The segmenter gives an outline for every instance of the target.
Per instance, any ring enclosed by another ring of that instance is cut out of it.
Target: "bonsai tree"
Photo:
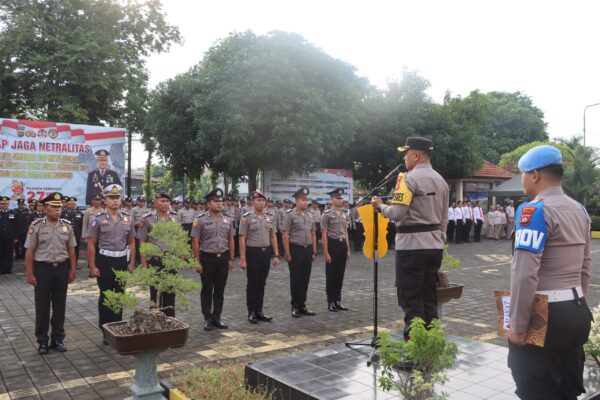
[[[381,360],[380,364],[382,368],[379,384],[384,390],[388,391],[395,387],[399,390],[405,400],[443,399],[447,397],[447,393],[433,394],[434,384],[446,382],[447,378],[445,371],[453,365],[456,360],[457,346],[453,343],[447,341],[439,320],[433,320],[429,326],[425,326],[425,322],[420,318],[414,318],[411,323],[410,334],[410,340],[394,339],[387,331],[379,334],[378,341]],[[413,366],[412,372],[403,372],[404,366],[408,364]]]
[[[584,349],[586,353],[591,355],[594,359],[600,368],[600,305],[592,310],[594,321],[593,320],[588,342],[584,345]]]
[[[191,247],[188,242],[188,235],[179,224],[170,221],[153,225],[149,236],[165,244],[167,250],[163,252],[158,246],[151,243],[145,243],[140,247],[140,251],[146,258],[155,257],[160,257],[165,268],[160,271],[156,267],[136,268],[133,273],[114,270],[116,278],[126,290],[122,293],[111,290],[104,291],[105,299],[104,304],[115,312],[136,308],[126,324],[119,328],[124,333],[132,334],[153,332],[167,330],[177,323],[173,320],[169,320],[163,312],[151,300],[146,300],[141,303],[134,289],[139,289],[148,293],[151,286],[155,287],[158,293],[157,298],[163,293],[175,293],[179,308],[186,309],[191,305],[186,294],[201,287],[200,283],[193,279],[185,278],[181,271],[187,268],[195,268],[196,264]],[[139,307],[143,303],[148,304],[148,308]]]
[[[442,263],[440,270],[438,272],[438,276],[439,280],[438,281],[437,286],[442,288],[449,287],[449,282],[447,274],[448,270],[456,269],[460,267],[461,262],[458,258],[451,256],[448,252],[448,244],[445,244],[444,247]]]

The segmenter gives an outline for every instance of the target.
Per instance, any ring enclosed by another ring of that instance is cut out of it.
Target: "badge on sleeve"
[[[89,224],[89,228],[93,228],[96,224],[97,223],[95,219],[95,218],[91,219],[90,220],[88,226]]]
[[[400,173],[398,176],[395,187],[392,199],[392,204],[408,206],[412,202],[413,194],[408,187],[406,183],[406,177],[405,173]]]
[[[547,229],[544,217],[544,203],[541,201],[534,203],[523,203],[517,211],[515,221],[516,221],[515,232],[515,249],[529,251],[535,253],[541,253],[544,248],[547,235]]]

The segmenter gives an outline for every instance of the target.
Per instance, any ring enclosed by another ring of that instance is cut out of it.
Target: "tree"
[[[178,29],[165,22],[160,0],[151,0],[140,2],[113,0],[61,0],[35,1],[5,0],[0,3],[0,113],[9,117],[43,119],[81,123],[123,125],[132,131],[141,129],[146,104],[148,75],[144,67],[146,58],[152,53],[167,51],[170,45],[180,41]]]
[[[565,169],[562,181],[562,185],[565,192],[585,206],[587,205],[588,196],[598,189],[600,182],[600,170],[597,168],[600,163],[600,158],[596,149],[580,145],[577,145],[574,149],[570,150],[571,154],[570,158],[571,162]]]
[[[156,93],[151,108],[154,120],[164,120],[171,109],[167,106],[172,103],[183,104],[175,114],[188,129],[175,139],[157,124],[149,130],[159,144],[159,151],[176,173],[189,173],[186,168],[178,164],[179,153],[168,152],[168,145],[188,154],[194,169],[198,171],[205,161],[214,172],[226,174],[230,178],[248,177],[250,190],[255,190],[257,172],[267,170],[276,170],[284,175],[294,172],[305,172],[321,165],[329,155],[343,152],[349,146],[358,125],[357,111],[368,88],[366,80],[357,77],[353,67],[324,53],[296,34],[274,32],[261,37],[248,32],[231,35],[215,44],[200,63],[186,74],[166,83]]]
[[[572,154],[568,146],[565,145],[558,142],[542,141],[535,141],[520,146],[510,152],[504,154],[500,157],[499,166],[515,173],[519,173],[518,167],[517,165],[519,160],[526,152],[535,147],[542,145],[550,145],[556,147],[560,150],[563,157],[563,163],[568,166],[571,162]]]
[[[477,146],[480,153],[486,160],[497,164],[501,155],[511,151],[516,147],[535,141],[546,141],[548,137],[543,112],[534,105],[531,98],[519,92],[512,93],[498,92],[482,93],[478,91],[473,91],[464,99],[460,97],[452,98],[448,95],[445,100],[445,105],[449,108],[453,123],[460,130],[466,131],[478,138]]]

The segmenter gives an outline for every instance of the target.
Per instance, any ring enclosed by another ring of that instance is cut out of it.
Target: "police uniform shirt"
[[[133,221],[134,226],[139,226],[142,218],[148,211],[145,207],[135,206],[134,208],[133,206],[131,213],[131,217]]]
[[[391,219],[401,226],[422,225],[439,225],[439,229],[428,232],[404,233],[396,235],[396,249],[408,250],[431,249],[443,249],[444,247],[448,216],[446,208],[449,196],[448,186],[443,177],[432,168],[430,162],[417,165],[404,176],[406,186],[412,197],[408,204],[380,205],[382,215]],[[396,183],[397,188],[401,184],[400,179]],[[406,198],[401,201],[407,203]]]
[[[191,236],[199,239],[200,243],[200,251],[214,254],[223,253],[229,249],[229,238],[235,235],[234,223],[232,218],[221,213],[218,217],[214,218],[208,213],[203,212],[197,216],[194,220],[191,232]]]
[[[96,215],[90,219],[89,226],[87,232],[87,237],[97,239],[97,248],[110,251],[123,251],[126,247],[131,239],[135,238],[135,231],[131,218],[128,214],[121,212],[118,215],[116,220],[111,217],[108,212],[103,212]]]
[[[302,246],[308,246],[312,244],[312,234],[316,229],[312,215],[309,211],[301,212],[296,208],[287,211],[282,226],[282,231],[287,231],[289,235],[289,243]]]
[[[244,215],[241,220],[238,234],[246,236],[246,246],[251,247],[269,247],[271,234],[276,232],[274,217],[270,214],[266,214],[256,215],[253,211]]]
[[[83,217],[82,232],[82,237],[87,238],[87,231],[89,224],[90,218],[91,218],[96,214],[103,211],[104,210],[100,207],[93,207],[93,206],[88,208],[85,212]]]
[[[168,220],[166,221],[159,219],[159,216],[157,212],[153,213],[149,213],[145,214],[140,225],[136,235],[137,238],[142,241],[153,244],[159,247],[162,252],[166,251],[168,246],[164,243],[155,239],[155,238],[149,235],[152,229],[152,226],[158,223],[171,221],[176,223],[176,213],[169,211],[167,214]]]
[[[559,290],[581,287],[585,297],[588,289],[591,273],[590,240],[590,219],[582,205],[564,194],[561,186],[554,186],[539,193],[531,203],[534,205],[543,201],[543,212],[539,208],[531,215],[524,217],[523,213],[516,223],[517,229],[515,236],[515,250],[511,267],[511,293],[510,316],[511,329],[516,333],[524,333],[529,325],[531,306],[536,290]],[[528,221],[527,218],[538,218],[543,215],[543,222],[536,224],[535,220]],[[541,236],[545,227],[546,233]]]
[[[348,213],[344,210],[335,211],[333,208],[323,212],[320,223],[322,230],[327,229],[327,236],[333,239],[337,240],[346,238],[347,229],[348,225]]]
[[[54,224],[50,223],[46,217],[33,222],[29,229],[27,238],[25,244],[25,248],[35,250],[34,261],[52,263],[63,262],[69,258],[68,252],[68,248],[73,248],[77,245],[73,229],[67,220],[60,219]]]
[[[96,169],[88,174],[86,192],[86,204],[91,204],[91,200],[93,196],[102,194],[104,188],[112,184],[122,185],[120,178],[116,172],[112,170],[108,169],[101,171],[98,169]]]
[[[177,222],[181,224],[192,224],[196,214],[196,211],[191,208],[187,208],[183,207],[177,213]]]
[[[310,208],[310,211],[313,216],[313,217],[315,224],[320,224],[322,215],[321,211],[318,207],[316,208]]]

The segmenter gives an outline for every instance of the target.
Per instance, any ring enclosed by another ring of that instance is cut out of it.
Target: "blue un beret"
[[[557,148],[549,145],[540,145],[531,149],[521,157],[518,163],[518,168],[524,172],[529,172],[555,164],[562,164],[562,154]]]

